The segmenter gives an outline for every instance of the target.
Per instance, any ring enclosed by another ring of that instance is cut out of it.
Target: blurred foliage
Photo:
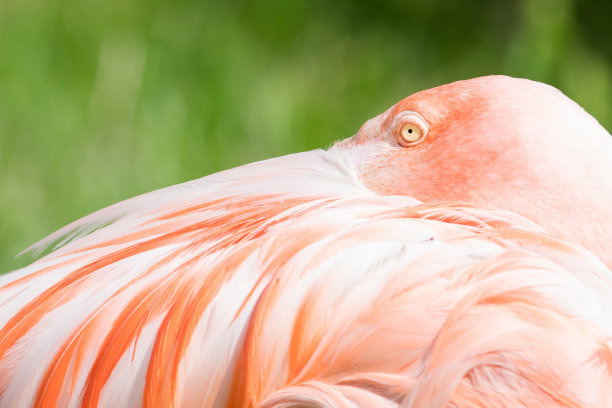
[[[552,0],[514,1],[337,0],[199,1],[177,0],[130,1],[2,0],[0,8],[0,271],[9,270],[31,262],[29,255],[12,259],[21,249],[72,220],[124,198],[251,161],[321,147],[353,134],[363,122],[414,91],[465,78],[495,73],[526,77],[555,85],[581,104],[610,130],[612,125],[610,13],[593,1]]]

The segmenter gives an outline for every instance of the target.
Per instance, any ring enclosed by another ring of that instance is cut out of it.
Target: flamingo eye
[[[419,113],[412,111],[403,111],[396,118],[395,137],[398,143],[403,147],[407,147],[415,145],[421,142],[427,135],[429,128],[428,124],[424,118]]]
[[[407,145],[411,145],[421,140],[423,136],[423,133],[419,127],[412,123],[406,123],[401,126],[400,131],[400,136],[402,141]]]
[[[406,147],[414,145],[418,143],[423,139],[426,134],[426,130],[418,124],[413,122],[406,122],[401,125],[399,132],[399,136],[398,141],[401,145]]]

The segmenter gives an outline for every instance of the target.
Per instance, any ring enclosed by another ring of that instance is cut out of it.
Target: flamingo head
[[[578,105],[555,88],[538,82],[501,76],[488,76],[453,83],[413,94],[364,124],[356,135],[334,145],[333,150],[349,152],[364,184],[371,190],[382,195],[407,195],[425,202],[461,201],[481,206],[502,208],[522,215],[534,221],[551,234],[586,247],[600,257],[608,266],[612,266],[612,229],[608,228],[612,215],[612,140],[605,129]]]

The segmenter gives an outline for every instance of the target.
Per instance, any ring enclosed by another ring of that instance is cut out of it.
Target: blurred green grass
[[[16,0],[0,3],[0,272],[15,269],[32,261],[28,255],[15,259],[15,253],[76,218],[130,196],[256,160],[330,145],[334,141],[352,135],[366,119],[376,115],[398,100],[418,90],[461,79],[495,73],[531,78],[555,85],[590,111],[608,129],[612,128],[611,50],[605,12],[593,1],[545,0],[496,2],[439,0],[285,1],[104,1],[87,2]]]

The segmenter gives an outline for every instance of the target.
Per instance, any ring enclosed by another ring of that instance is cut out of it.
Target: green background
[[[593,1],[550,0],[532,1],[372,1],[184,1],[93,0],[77,2],[58,0],[0,0],[0,272],[30,263],[30,255],[14,258],[15,253],[70,221],[124,198],[252,161],[328,145],[353,134],[363,122],[413,92],[455,80],[495,73],[529,78],[553,84],[581,104],[606,127],[612,130],[612,31],[608,28],[610,11]]]

